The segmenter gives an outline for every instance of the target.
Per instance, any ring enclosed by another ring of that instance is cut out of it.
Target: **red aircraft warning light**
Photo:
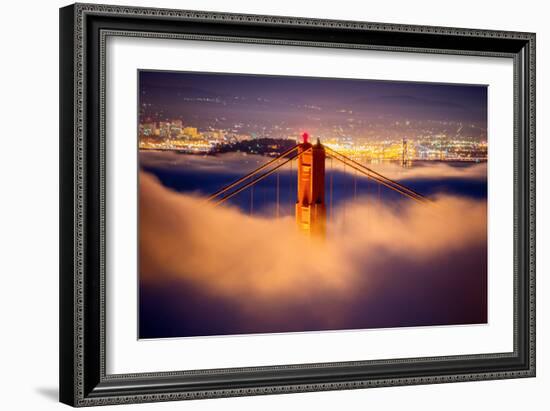
[[[306,132],[305,131],[302,135],[303,143],[306,144],[308,143],[309,138],[309,134]]]

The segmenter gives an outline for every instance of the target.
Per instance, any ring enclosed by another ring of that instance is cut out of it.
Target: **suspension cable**
[[[291,160],[289,167],[288,173],[289,177],[288,182],[288,199],[290,210],[290,214],[292,214],[292,162]]]
[[[280,183],[279,178],[280,174],[278,171],[276,174],[276,218],[280,218],[279,217],[280,212],[279,207],[280,200],[279,195],[279,189]]]
[[[391,189],[416,200],[423,202],[428,202],[429,199],[409,188],[395,181],[390,179],[359,163],[325,146],[325,148],[333,154],[334,158],[342,162],[352,168],[356,169],[356,170]]]
[[[254,186],[252,186],[250,192],[250,215],[253,215],[254,203]]]
[[[220,189],[214,193],[210,195],[207,199],[208,201],[212,200],[248,179],[252,177],[264,169],[276,162],[282,159],[282,158],[296,150],[297,150],[298,146],[297,145],[289,149],[284,152],[277,157],[264,164],[250,173],[246,175],[234,182]]]
[[[430,201],[423,196],[411,194],[407,191],[403,190],[399,187],[400,185],[395,186],[374,175],[371,175],[366,171],[359,167],[354,164],[347,164],[350,167],[358,171],[368,177],[389,188],[397,192],[414,200],[423,203]],[[346,165],[346,161],[335,156],[333,157]]]
[[[325,146],[327,150],[328,150],[334,154],[336,159],[341,162],[343,158],[351,168],[351,163],[361,168],[368,173],[370,177],[377,181],[383,181],[387,183],[385,185],[389,184],[409,193],[413,196],[419,197],[427,200],[425,197],[413,190],[401,184],[396,181],[389,178],[350,158],[330,148]]]
[[[301,156],[312,149],[308,147],[308,149],[301,152],[295,154],[281,163],[272,169],[265,172],[251,181],[232,192],[223,197],[214,203],[216,206],[224,202],[246,189],[254,185],[268,176],[272,174],[287,163]]]
[[[357,197],[357,171],[355,171],[353,176],[354,190],[354,201],[356,201]]]
[[[330,158],[330,179],[329,200],[329,219],[332,223],[333,217],[333,176],[334,172],[333,167],[333,159],[331,155]]]

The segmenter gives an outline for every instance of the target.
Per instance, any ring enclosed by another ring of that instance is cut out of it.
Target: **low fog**
[[[140,165],[144,168],[185,170],[190,171],[199,171],[203,173],[226,173],[242,175],[255,169],[268,161],[264,156],[241,153],[229,153],[214,155],[184,155],[173,152],[165,152],[145,151],[140,153]],[[453,165],[442,162],[430,162],[427,166],[420,162],[415,162],[414,167],[404,168],[397,162],[384,161],[374,164],[365,164],[387,177],[395,180],[416,179],[433,179],[450,178],[473,179],[487,179],[487,163],[483,162],[476,164],[467,163],[468,167]],[[329,158],[326,166],[328,171],[332,166],[336,170],[343,171],[343,165],[335,160],[331,162]]]
[[[398,264],[392,265],[404,259],[421,264],[429,264],[431,260],[454,251],[475,247],[486,247],[486,202],[447,196],[436,198],[432,206],[408,201],[397,208],[389,208],[377,203],[357,201],[346,206],[345,213],[335,209],[334,216],[340,216],[330,223],[326,241],[310,239],[297,231],[294,219],[290,217],[278,219],[247,215],[238,209],[224,206],[216,207],[199,197],[174,192],[164,187],[150,174],[142,172],[140,176],[140,260],[141,280],[144,284],[176,280],[185,280],[209,292],[251,303],[273,299],[297,299],[328,290],[332,293],[348,296],[356,290],[356,281],[391,275]]]
[[[485,323],[487,319],[487,269],[486,200],[446,195],[434,196],[432,205],[418,204],[408,199],[378,202],[361,196],[334,210],[334,220],[329,222],[325,241],[310,239],[298,232],[293,216],[276,219],[265,214],[249,215],[237,207],[215,206],[193,193],[179,193],[163,186],[153,175],[142,171],[140,175],[140,338],[147,338],[368,328]]]

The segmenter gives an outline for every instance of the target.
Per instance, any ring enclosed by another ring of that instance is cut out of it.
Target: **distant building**
[[[159,134],[161,138],[166,138],[170,137],[170,122],[159,122]]]
[[[200,133],[199,133],[197,128],[195,127],[184,127],[183,130],[183,135],[190,138],[195,139],[201,138],[200,137]]]
[[[150,122],[146,123],[140,124],[139,131],[141,136],[143,136],[150,137],[155,135],[156,128],[156,124],[153,122]]]
[[[182,120],[174,120],[171,122],[170,129],[170,137],[173,139],[179,138],[181,136],[183,128],[183,124]]]

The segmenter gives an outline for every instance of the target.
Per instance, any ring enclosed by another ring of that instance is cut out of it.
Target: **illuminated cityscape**
[[[453,134],[448,134],[443,131],[436,131],[432,134],[419,134],[406,137],[397,136],[393,137],[357,137],[338,135],[328,132],[317,134],[324,144],[355,159],[374,162],[379,161],[400,161],[404,159],[408,161],[425,160],[452,161],[485,161],[487,157],[487,140],[479,139],[463,131],[465,127],[461,124],[440,124],[448,129],[454,126],[458,130]],[[240,151],[277,157],[287,146],[280,140],[288,140],[294,144],[300,134],[299,130],[277,128],[266,131],[262,137],[240,131],[238,125],[230,128],[221,128],[207,127],[200,129],[179,119],[168,121],[146,122],[139,124],[139,149],[172,150],[187,153],[213,154],[219,152]],[[475,127],[469,126],[475,131]]]
[[[171,150],[185,153],[214,154],[220,152],[243,152],[275,157],[288,147],[287,139],[296,144],[297,136],[306,131],[319,138],[323,144],[358,160],[373,162],[391,160],[410,161],[423,160],[484,162],[487,158],[487,90],[486,86],[337,79],[202,73],[153,72],[141,71],[140,76],[139,145],[140,149]]]

